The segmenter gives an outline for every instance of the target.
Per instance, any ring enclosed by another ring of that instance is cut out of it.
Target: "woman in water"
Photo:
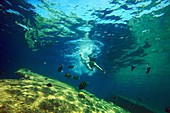
[[[84,52],[80,52],[80,56],[83,64],[84,64],[88,67],[87,68],[93,71],[94,66],[95,67],[99,69],[101,71],[105,73],[105,71],[96,63],[96,59],[93,54],[88,55],[88,57],[85,57],[83,53]]]

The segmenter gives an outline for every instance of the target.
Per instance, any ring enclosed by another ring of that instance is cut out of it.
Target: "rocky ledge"
[[[48,78],[39,74],[34,73],[27,69],[21,69],[15,72],[23,78],[19,80],[13,79],[8,79],[0,80],[0,113],[129,113],[128,111],[113,104],[114,103],[109,103],[103,100],[99,99],[92,94],[84,90],[79,91],[79,90],[66,84],[56,80]]]

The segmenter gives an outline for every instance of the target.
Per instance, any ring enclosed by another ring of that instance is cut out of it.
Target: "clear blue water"
[[[20,68],[27,68],[33,71],[64,82],[76,87],[83,81],[89,82],[86,90],[91,92],[97,96],[106,100],[114,102],[113,96],[122,96],[134,101],[138,104],[141,104],[151,109],[155,112],[164,113],[166,107],[170,106],[170,67],[170,44],[170,21],[170,1],[166,0],[133,0],[135,1],[127,0],[96,0],[67,0],[63,1],[47,0],[19,0],[15,1],[9,0],[1,0],[0,5],[0,77],[1,79],[8,78],[20,78],[13,73]],[[80,55],[81,51],[86,57],[92,53],[96,56],[96,63],[105,70],[105,74],[96,68],[92,71],[88,69],[86,65],[82,63]],[[65,73],[71,73],[72,75],[79,76],[80,80],[69,79],[65,77]],[[62,64],[64,64],[63,73],[57,73],[57,68]],[[146,70],[148,63],[151,67],[151,72],[146,75]],[[136,67],[133,72],[131,70],[131,65],[135,65]],[[72,70],[67,67],[71,65],[75,66]]]

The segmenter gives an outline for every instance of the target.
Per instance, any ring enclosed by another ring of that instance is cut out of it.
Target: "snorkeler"
[[[105,73],[105,71],[97,64],[95,60],[96,60],[93,56],[92,58],[92,54],[88,55],[88,57],[85,57],[83,53],[81,52],[80,51],[80,55],[83,65],[84,63],[87,67],[88,68],[93,71],[94,66],[95,67],[99,69],[101,71]]]

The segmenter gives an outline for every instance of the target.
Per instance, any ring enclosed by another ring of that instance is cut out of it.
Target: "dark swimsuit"
[[[89,64],[91,68],[95,66],[95,63],[96,59],[91,57],[89,57],[90,61]]]

